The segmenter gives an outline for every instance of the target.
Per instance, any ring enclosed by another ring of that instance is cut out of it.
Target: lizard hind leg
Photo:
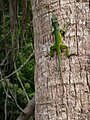
[[[53,57],[54,53],[55,49],[56,51],[56,46],[54,45],[50,47],[50,56]]]
[[[67,46],[63,44],[60,46],[62,50],[65,49],[66,51],[66,55],[68,58],[72,56],[76,56],[76,53],[70,53],[68,46]]]

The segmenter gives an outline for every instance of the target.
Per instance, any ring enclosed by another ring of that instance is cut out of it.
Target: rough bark
[[[79,1],[73,0],[37,0],[32,0],[33,15],[34,35],[35,54],[36,62],[35,83],[35,116],[36,120],[89,120],[90,118],[90,49],[90,20],[89,1],[87,0],[83,0]],[[62,66],[63,72],[62,70],[64,88],[64,92],[62,91],[62,87],[58,69],[58,64],[56,54],[51,60],[49,55],[48,55],[50,48],[50,46],[55,43],[52,39],[51,34],[51,18],[52,14],[58,15],[57,16],[61,27],[62,29],[63,25],[69,23],[68,31],[65,35],[65,37],[64,41],[70,48],[70,52],[75,52],[79,55],[77,56],[73,56],[72,58],[68,59],[65,55],[63,52],[62,59]]]

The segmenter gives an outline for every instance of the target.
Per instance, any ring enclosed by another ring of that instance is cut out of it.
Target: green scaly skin
[[[66,27],[64,31],[62,30],[60,30],[59,24],[57,19],[53,14],[51,21],[52,19],[52,26],[54,30],[53,29],[53,33],[55,38],[55,44],[54,45],[50,47],[50,56],[52,57],[54,55],[54,51],[56,51],[58,57],[59,65],[59,69],[61,65],[61,64],[62,50],[65,49],[66,51],[66,55],[68,58],[74,55],[77,55],[75,53],[71,53],[70,55],[69,50],[68,46],[67,46],[64,44],[63,44],[62,40],[63,36],[62,36],[66,31]]]
[[[53,14],[51,21],[52,19],[52,24],[53,32],[55,40],[55,44],[54,45],[50,47],[50,56],[52,57],[54,55],[54,51],[56,51],[58,58],[59,65],[60,75],[62,87],[63,94],[64,94],[64,87],[63,83],[62,70],[61,65],[62,67],[62,62],[61,64],[62,58],[61,60],[62,56],[62,50],[65,49],[66,51],[66,55],[69,59],[69,57],[77,54],[74,53],[70,54],[69,52],[69,48],[65,45],[63,44],[62,39],[63,33],[65,33],[66,29],[63,31],[64,30],[60,30],[59,24],[57,19]],[[62,97],[62,104],[63,102],[63,96]]]
[[[54,45],[50,47],[50,56],[52,57],[54,55],[54,51],[56,51],[58,57],[59,67],[60,75],[62,87],[62,93],[63,91],[62,95],[64,94],[64,90],[63,79],[62,75],[61,62],[61,47],[60,47],[62,44],[62,37],[59,26],[57,19],[55,16],[52,16],[52,20],[51,18],[52,22],[53,33],[55,38],[55,44]],[[62,105],[63,103],[63,96],[62,97]]]

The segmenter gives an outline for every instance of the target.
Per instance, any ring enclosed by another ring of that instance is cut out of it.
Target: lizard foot
[[[72,53],[67,56],[69,58],[73,56],[78,56],[78,54],[74,53]]]

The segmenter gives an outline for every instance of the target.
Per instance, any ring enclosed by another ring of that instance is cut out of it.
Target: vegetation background
[[[33,51],[33,32],[32,21],[33,15],[32,17],[31,1],[29,0],[0,0],[0,120],[16,120],[20,113],[26,106],[28,102],[34,95],[34,71],[35,61]]]

